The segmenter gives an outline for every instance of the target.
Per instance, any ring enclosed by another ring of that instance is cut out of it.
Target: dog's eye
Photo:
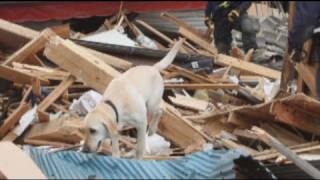
[[[94,134],[96,131],[96,129],[90,128],[89,130],[91,134]]]

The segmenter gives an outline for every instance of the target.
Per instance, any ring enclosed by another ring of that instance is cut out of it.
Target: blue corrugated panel
[[[243,153],[239,150],[231,150],[227,151],[221,150],[212,150],[195,153],[178,160],[161,160],[157,161],[153,160],[134,160],[115,158],[108,156],[104,156],[93,154],[88,154],[72,151],[62,151],[54,153],[48,153],[46,149],[30,148],[28,151],[31,157],[36,163],[47,177],[51,179],[85,179],[92,177],[107,179],[228,179],[235,178],[234,164],[233,160],[237,158]]]

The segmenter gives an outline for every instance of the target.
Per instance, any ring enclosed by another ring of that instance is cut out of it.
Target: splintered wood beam
[[[254,75],[257,75],[269,78],[274,79],[276,80],[281,78],[281,72],[276,70],[271,69],[260,65],[248,62],[229,56],[221,54],[220,55],[219,53],[218,58],[217,57],[214,61],[216,64],[224,66],[232,66],[232,68],[235,68],[245,72],[247,72]]]
[[[22,72],[14,69],[10,67],[2,65],[0,65],[0,77],[7,80],[12,81],[19,84],[32,84],[32,79],[37,78],[38,78],[38,77],[25,73]],[[39,78],[41,84],[46,85],[50,84],[49,83],[49,81],[45,79],[41,78]]]
[[[6,119],[5,119],[3,124],[0,127],[0,138],[2,138],[18,123],[22,115],[24,115],[27,111],[31,109],[31,105],[30,104],[25,102],[21,102],[21,103],[17,109]]]
[[[207,42],[211,41],[207,38],[206,39],[206,35],[195,28],[193,26],[189,25],[183,21],[179,19],[173,15],[167,12],[164,12],[159,15],[166,18],[169,20],[174,23],[179,27],[182,27],[186,29],[192,33],[197,36],[202,40],[206,42]]]
[[[159,127],[159,133],[165,137],[172,141],[178,145],[183,148],[187,148],[189,145],[194,144],[198,144],[200,145],[206,142],[205,138],[212,140],[210,138],[200,131],[195,128],[186,120],[174,112],[173,107],[165,103],[165,110],[161,118],[161,120],[158,127]]]
[[[75,79],[73,76],[69,76],[63,81],[42,101],[39,105],[37,109],[38,112],[41,112],[38,114],[42,114],[43,116],[43,112],[45,112],[47,108],[59,98],[68,88],[68,87],[72,85],[75,80]],[[40,120],[41,122],[41,117]],[[45,119],[47,119],[46,117]]]
[[[187,29],[183,27],[179,27],[179,33],[180,33],[185,37],[193,42],[202,48],[206,50],[212,54],[213,55],[217,55],[218,53],[216,49],[207,42],[198,36]]]
[[[298,109],[280,102],[274,102],[271,106],[270,110],[272,114],[274,114],[276,120],[286,124],[288,124],[300,129],[304,130],[310,133],[314,133],[315,134],[320,135],[320,124],[318,121],[317,117],[314,117]]]
[[[116,70],[102,61],[102,60],[79,47],[79,46],[68,40],[64,40],[58,37],[53,37],[49,42],[46,47],[44,53],[46,57],[47,57],[56,64],[62,68],[68,71],[73,75],[83,82],[87,85],[93,88],[101,93],[103,93],[105,89],[111,80],[115,77],[119,76],[121,74]]]
[[[257,127],[253,127],[252,130],[259,138],[260,139],[267,144],[278,151],[290,160],[302,170],[312,177],[316,179],[320,179],[320,171],[313,166],[309,163],[301,158],[295,153],[285,146],[275,138],[263,130]]]
[[[185,89],[189,90],[202,89],[222,89],[227,90],[225,89],[231,90],[240,88],[239,87],[239,85],[235,84],[211,84],[207,83],[191,84],[185,84],[187,83],[181,84],[173,84],[167,83],[166,85],[165,83],[165,88],[168,89]]]
[[[159,37],[165,41],[169,44],[173,44],[175,43],[174,40],[171,39],[167,36],[161,32],[156,29],[145,22],[141,20],[136,20],[137,23]],[[180,47],[182,48],[180,49],[182,53],[188,53],[187,50],[184,49],[184,47]],[[187,41],[183,42],[186,43],[186,42]]]
[[[298,63],[296,66],[296,70],[297,70],[299,75],[307,86],[310,91],[312,96],[315,97],[319,96],[318,95],[317,88],[317,72],[316,68],[318,68],[314,65],[310,65],[302,63]]]
[[[11,65],[13,61],[14,62],[20,62],[24,61],[27,57],[36,53],[42,49],[44,48],[46,42],[47,44],[49,37],[55,34],[51,29],[48,28],[43,31],[35,38],[30,41],[8,58],[3,64],[6,65]]]
[[[10,22],[2,19],[0,19],[0,44],[6,48],[13,49],[17,49],[21,47],[21,45],[25,44],[26,43],[32,39],[38,36],[39,32],[36,31]]]

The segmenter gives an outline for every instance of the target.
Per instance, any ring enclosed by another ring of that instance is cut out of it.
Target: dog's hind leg
[[[146,116],[144,120],[144,121],[140,123],[138,127],[137,128],[137,145],[136,158],[138,159],[142,159],[143,157],[146,144],[146,135],[147,125],[147,121]]]
[[[163,109],[161,108],[160,108],[156,110],[152,113],[152,118],[149,125],[148,134],[150,136],[157,132],[159,122],[163,113]]]

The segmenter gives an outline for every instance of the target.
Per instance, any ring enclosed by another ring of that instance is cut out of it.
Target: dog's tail
[[[184,41],[183,37],[182,39],[181,37],[178,42],[177,41],[173,47],[162,60],[155,64],[153,66],[159,70],[161,70],[165,69],[172,63],[175,58],[177,53],[178,53],[178,51],[182,45]]]

